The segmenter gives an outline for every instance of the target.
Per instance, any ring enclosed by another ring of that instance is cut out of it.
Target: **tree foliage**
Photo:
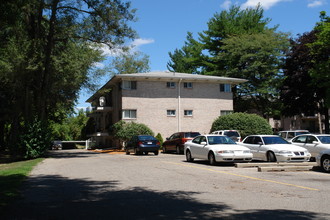
[[[147,126],[144,124],[132,122],[126,122],[122,120],[112,125],[112,131],[114,136],[122,142],[124,142],[124,143],[131,139],[134,135],[150,135],[154,136],[154,132]]]
[[[50,120],[61,121],[69,111],[73,109],[79,92],[82,87],[90,88],[94,85],[98,76],[102,75],[103,71],[97,68],[94,64],[103,60],[101,49],[106,44],[109,48],[120,47],[126,40],[135,36],[135,32],[128,26],[128,21],[135,21],[134,12],[130,7],[130,3],[125,1],[109,0],[76,0],[72,1],[64,0],[20,0],[16,1],[1,1],[0,22],[1,27],[0,34],[0,82],[1,86],[0,93],[0,125],[1,133],[6,133],[0,140],[1,146],[15,144],[20,134],[25,132],[26,125],[32,123],[35,117],[44,123]]]
[[[288,35],[277,31],[277,27],[268,28],[270,18],[263,18],[263,10],[259,5],[255,8],[240,9],[238,6],[234,6],[227,11],[223,11],[214,15],[208,22],[208,29],[199,34],[199,41],[193,39],[191,32],[187,37],[187,41],[181,50],[176,49],[174,53],[170,55],[171,60],[168,65],[169,70],[174,71],[179,71],[185,69],[193,73],[248,79],[248,82],[238,86],[234,97],[234,110],[244,112],[251,109],[255,109],[260,114],[266,117],[272,116],[278,114],[280,104],[278,103],[279,89],[279,85],[283,77],[281,69],[286,50],[288,47]]]
[[[149,57],[149,56],[142,53],[143,52],[133,51],[135,52],[127,53],[123,53],[113,59],[110,66],[109,71],[111,75],[121,74],[140,73],[146,72],[150,71],[149,62],[150,64]]]
[[[217,130],[238,130],[243,138],[249,135],[258,134],[273,134],[272,129],[268,122],[263,118],[255,114],[241,113],[235,113],[227,115],[218,117],[213,123],[211,128],[211,132]]]

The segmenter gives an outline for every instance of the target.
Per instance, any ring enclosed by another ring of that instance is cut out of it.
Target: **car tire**
[[[275,154],[272,152],[267,152],[267,161],[270,162],[276,162],[277,161],[276,158]]]
[[[154,154],[154,155],[158,155],[159,153],[159,151],[155,151]]]
[[[210,165],[216,165],[216,161],[215,156],[213,152],[210,152],[208,156],[208,158]]]
[[[321,160],[321,168],[322,168],[324,172],[330,173],[330,156],[326,155],[322,157]]]
[[[163,153],[166,153],[166,148],[167,147],[163,146]]]
[[[194,161],[194,157],[193,159],[190,151],[191,150],[187,150],[186,153],[186,158],[187,162],[193,162]]]

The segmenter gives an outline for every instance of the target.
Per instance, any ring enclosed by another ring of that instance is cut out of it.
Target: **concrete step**
[[[309,171],[313,169],[313,166],[307,165],[305,166],[276,166],[262,167],[258,167],[258,172],[272,172],[287,171],[285,172],[292,171]]]
[[[260,167],[265,167],[288,166],[315,166],[317,165],[316,162],[274,162],[276,163],[270,162],[266,162],[260,163],[254,162],[250,162],[248,163],[236,163],[235,166],[237,168],[243,168]]]

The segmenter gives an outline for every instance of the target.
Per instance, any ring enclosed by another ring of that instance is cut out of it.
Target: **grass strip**
[[[44,159],[45,158],[36,158],[38,159],[8,163],[0,164],[0,213],[2,213],[3,212],[5,207],[12,201],[20,195],[19,192],[19,187],[20,187],[22,183],[29,174],[35,165],[36,165]]]

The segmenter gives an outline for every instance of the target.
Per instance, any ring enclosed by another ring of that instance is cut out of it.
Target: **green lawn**
[[[29,174],[33,167],[43,160],[45,158],[39,158],[37,159],[17,162],[5,163],[1,163],[0,166],[0,213],[2,212],[5,206],[6,206],[12,201],[19,196],[19,188],[22,182]]]

